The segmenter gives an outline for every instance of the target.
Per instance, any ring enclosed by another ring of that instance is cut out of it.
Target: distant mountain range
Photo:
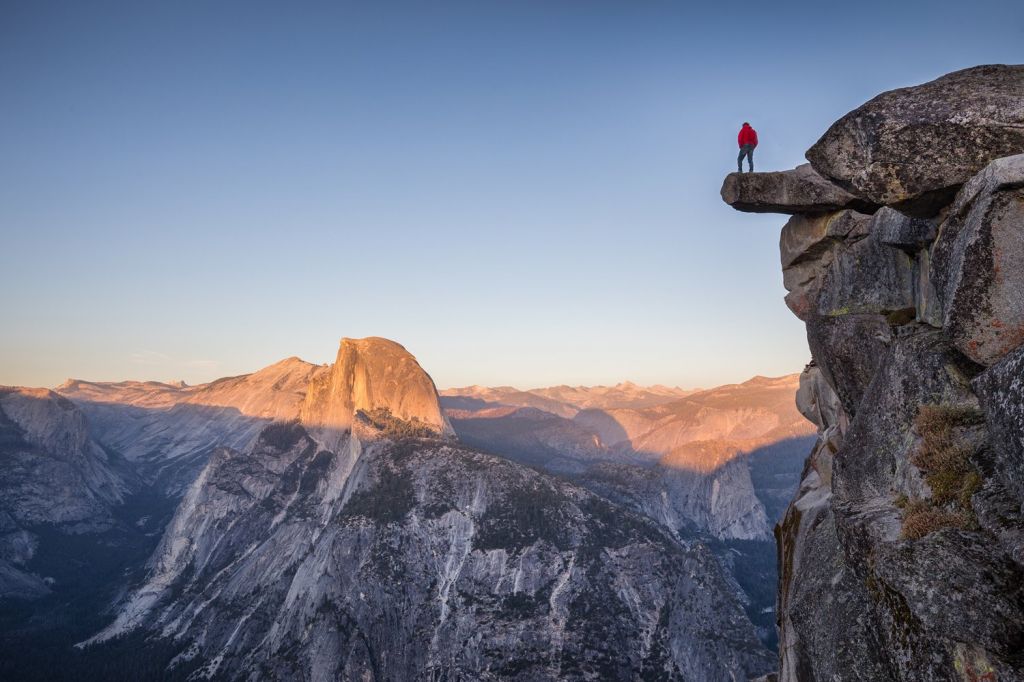
[[[772,668],[770,604],[774,583],[765,480],[788,486],[787,452],[768,457],[779,472],[758,477],[757,454],[803,436],[792,406],[793,378],[761,379],[703,392],[639,386],[463,389],[440,395],[413,356],[393,341],[343,339],[335,364],[319,367],[292,357],[257,372],[200,385],[69,380],[55,391],[7,388],[0,395],[0,633],[0,677],[7,679],[520,679],[747,679]]]
[[[712,478],[730,470],[730,463],[741,459],[746,469],[746,456],[766,447],[813,437],[814,427],[798,412],[793,399],[800,380],[796,374],[777,378],[756,377],[744,383],[691,391],[658,386],[647,388],[627,383],[611,387],[560,387],[526,390],[474,387],[443,390],[441,401],[461,440],[554,472],[581,476],[622,466],[645,471],[654,466],[662,482],[677,478]],[[776,510],[779,502],[769,490],[759,506],[748,476],[727,485],[728,495],[744,501],[732,507],[732,515],[715,500],[717,511],[689,519],[722,539],[766,539],[770,529],[762,507],[766,504]],[[692,491],[683,495],[689,503],[695,501]]]
[[[799,374],[775,378],[755,377],[743,383],[690,391],[660,386],[642,387],[627,382],[611,387],[561,387],[530,389],[472,387],[443,390],[441,400],[461,441],[567,478],[606,498],[649,517],[672,532],[682,542],[698,540],[715,548],[728,574],[736,580],[736,591],[765,641],[774,646],[774,543],[770,532],[791,498],[816,430],[796,409],[794,397],[799,384]]]
[[[647,387],[639,386],[631,382],[624,382],[611,386],[559,386],[544,388],[521,390],[509,386],[495,387],[470,386],[463,388],[452,388],[441,391],[441,396],[446,399],[463,398],[510,406],[537,408],[570,419],[583,410],[592,408],[601,409],[636,408],[650,407],[674,401],[691,394],[698,393],[700,389],[687,390],[676,387],[672,388],[658,385]],[[455,405],[446,400],[445,404],[455,410]],[[466,402],[467,408],[472,410],[472,402]]]

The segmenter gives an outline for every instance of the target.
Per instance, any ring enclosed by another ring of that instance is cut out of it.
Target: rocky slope
[[[706,453],[696,452],[689,458],[686,451],[675,453],[680,448],[696,442],[727,441],[750,449],[764,443],[809,434],[809,429],[792,404],[792,394],[798,383],[796,375],[775,378],[757,377],[740,384],[722,386],[697,393],[673,402],[646,408],[615,408],[599,410],[586,410],[577,415],[576,421],[596,431],[608,447],[661,457],[668,455],[674,466],[711,470],[721,462],[708,460]]]
[[[87,417],[94,438],[132,463],[144,480],[171,496],[180,496],[202,468],[215,447],[247,448],[263,428],[272,421],[298,418],[310,380],[325,373],[325,368],[292,357],[248,375],[226,378],[198,386],[188,386],[136,381],[109,383],[69,380],[55,390],[74,402]]]
[[[933,82],[882,94],[835,123],[806,155],[813,168],[773,174],[731,175],[723,187],[723,198],[737,208],[794,214],[782,229],[780,247],[787,305],[805,323],[813,360],[802,376],[797,399],[802,412],[818,427],[819,438],[806,464],[798,492],[777,532],[780,555],[779,627],[781,680],[1024,680],[1024,335],[1024,66],[985,66],[950,74]],[[823,191],[821,181],[835,183],[837,192]],[[845,191],[859,202],[840,201]]]
[[[64,536],[101,533],[118,524],[112,509],[122,504],[137,484],[128,468],[90,438],[84,416],[73,404],[49,390],[0,387],[0,597],[37,598],[49,593],[54,579],[47,573],[40,574],[33,562],[39,551],[52,549],[44,545],[61,543]]]
[[[401,346],[381,339],[343,341],[334,367],[311,381],[297,420],[276,421],[263,428],[251,448],[219,448],[185,496],[150,563],[150,576],[124,603],[115,622],[91,640],[92,645],[116,651],[119,636],[142,631],[150,642],[171,642],[177,654],[170,667],[234,679],[584,679],[735,680],[763,673],[770,663],[715,559],[703,545],[681,543],[650,521],[571,484],[503,459],[471,451],[453,441],[430,378]]]

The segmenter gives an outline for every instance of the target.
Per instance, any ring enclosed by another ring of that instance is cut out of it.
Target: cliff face
[[[797,406],[818,428],[819,438],[806,464],[798,492],[777,530],[781,579],[778,598],[781,680],[1024,680],[1024,147],[1024,67],[986,66],[951,74],[931,83],[882,94],[838,121],[807,154],[812,165],[774,174],[729,175],[722,198],[740,210],[791,213],[779,245],[788,306],[806,325],[813,360],[801,377]]]
[[[405,421],[415,420],[445,436],[452,435],[453,431],[442,411],[435,385],[430,377],[400,344],[376,336],[364,339],[342,339],[336,360],[330,371],[316,378],[309,386],[301,413],[302,422],[309,427],[340,432],[351,429],[356,414],[387,410],[394,418]]]

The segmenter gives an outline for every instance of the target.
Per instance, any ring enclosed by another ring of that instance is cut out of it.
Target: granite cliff
[[[724,200],[739,210],[791,214],[779,238],[787,305],[806,325],[812,360],[801,377],[797,406],[818,427],[819,438],[805,465],[799,489],[776,533],[779,547],[780,679],[788,681],[861,680],[1023,680],[1024,664],[1024,65],[969,68],[922,85],[883,93],[837,121],[807,153],[810,165],[778,173],[730,174],[721,191]]]

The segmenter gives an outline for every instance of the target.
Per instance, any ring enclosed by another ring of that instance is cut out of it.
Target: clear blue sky
[[[800,370],[808,356],[802,325],[784,307],[776,244],[783,217],[736,214],[719,201],[720,180],[734,166],[736,130],[749,119],[762,138],[755,158],[761,169],[791,168],[832,121],[877,93],[975,64],[1024,62],[1024,5],[1018,2],[708,3],[700,10],[679,2],[295,3],[3,2],[0,6],[0,384],[53,385],[70,376],[100,380],[135,378],[202,380],[250,371],[292,354],[316,362],[332,361],[339,336],[385,335],[406,345],[441,385],[660,382],[694,387]]]

